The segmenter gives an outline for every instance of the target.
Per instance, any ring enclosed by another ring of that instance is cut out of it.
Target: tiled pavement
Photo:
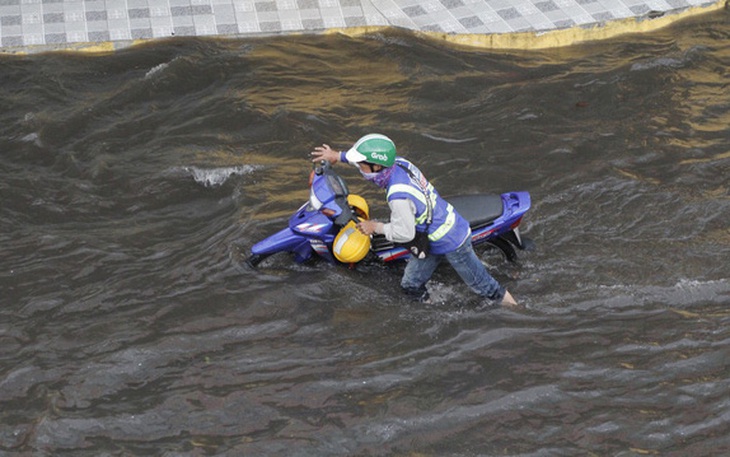
[[[502,34],[516,32],[544,32],[575,27],[589,27],[620,19],[636,17],[651,17],[680,12],[692,7],[706,7],[725,2],[716,0],[0,0],[0,48],[6,50],[22,48],[49,47],[85,43],[116,42],[177,36],[246,36],[301,32],[316,33],[324,30],[368,26],[393,26],[422,31],[452,34]]]

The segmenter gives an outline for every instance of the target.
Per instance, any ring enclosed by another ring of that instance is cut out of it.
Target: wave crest
[[[192,166],[181,167],[183,171],[192,176],[196,183],[204,185],[206,187],[216,187],[224,184],[231,176],[241,176],[250,174],[258,168],[258,167],[251,165],[241,165],[233,167],[211,168],[209,169]]]

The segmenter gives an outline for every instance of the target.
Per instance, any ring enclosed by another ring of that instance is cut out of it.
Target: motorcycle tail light
[[[517,228],[520,225],[522,218],[521,216],[517,221],[510,226],[510,229],[513,230]]]

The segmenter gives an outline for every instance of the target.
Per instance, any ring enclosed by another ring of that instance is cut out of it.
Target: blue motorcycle
[[[337,174],[329,163],[324,161],[315,166],[310,178],[310,199],[291,216],[287,227],[255,244],[247,261],[248,265],[255,267],[267,257],[280,252],[292,253],[296,262],[306,262],[315,254],[333,263],[341,263],[333,251],[339,234],[353,227],[356,221],[369,218],[369,211],[366,200],[358,195],[350,193],[344,180]],[[529,192],[520,191],[500,194],[478,194],[444,197],[471,225],[473,246],[486,245],[498,249],[508,261],[515,261],[517,257],[515,248],[526,249],[531,243],[520,236],[519,227],[523,217],[530,208],[531,202]],[[406,247],[390,242],[382,235],[372,235],[368,253],[362,261],[377,260],[384,262],[404,261],[412,255]]]

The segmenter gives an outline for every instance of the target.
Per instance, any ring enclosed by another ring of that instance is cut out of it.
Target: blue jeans
[[[454,251],[440,255],[430,254],[423,259],[412,257],[408,262],[400,285],[408,295],[419,300],[427,300],[429,296],[425,286],[442,260],[446,258],[462,279],[472,290],[481,296],[500,303],[505,294],[505,290],[489,273],[474,252],[471,239],[467,238],[465,242]]]

